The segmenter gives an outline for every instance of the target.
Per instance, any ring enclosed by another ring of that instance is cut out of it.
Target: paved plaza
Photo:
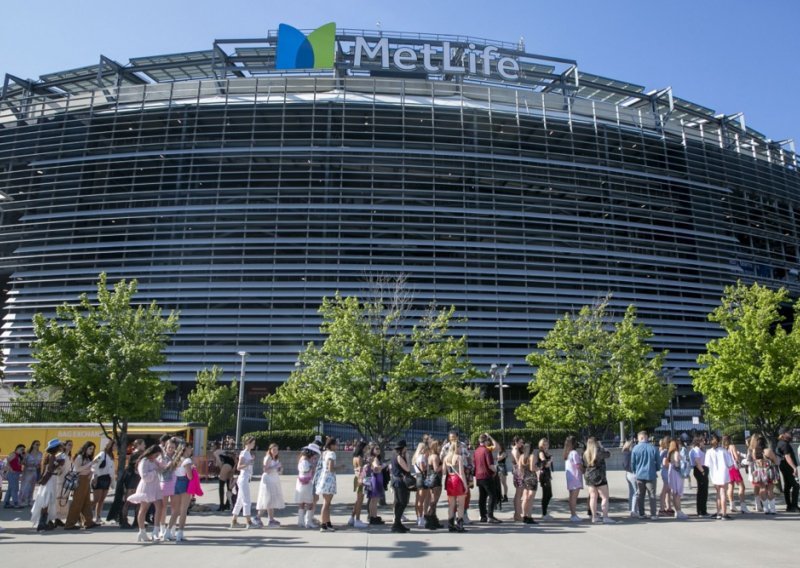
[[[552,513],[556,520],[531,526],[508,522],[495,526],[471,524],[467,534],[450,534],[447,530],[429,531],[412,527],[412,532],[401,536],[390,532],[388,526],[359,530],[344,527],[350,510],[351,476],[339,476],[340,491],[334,502],[333,523],[342,529],[331,533],[295,528],[295,506],[289,505],[279,517],[284,526],[270,529],[228,529],[229,514],[214,512],[192,514],[187,522],[186,543],[135,544],[136,530],[121,530],[112,524],[90,531],[36,533],[22,510],[0,510],[0,556],[5,566],[28,566],[37,558],[51,567],[78,566],[82,568],[132,566],[192,564],[204,566],[243,565],[347,567],[412,566],[459,563],[465,566],[484,567],[498,564],[525,566],[594,566],[677,567],[738,565],[779,567],[798,564],[795,553],[800,515],[783,513],[771,518],[761,514],[737,515],[730,522],[703,519],[642,521],[628,518],[626,507],[627,487],[622,472],[609,472],[612,500],[612,517],[619,522],[613,525],[572,524],[568,519],[562,476],[556,475]],[[199,500],[215,510],[216,483],[204,483],[205,496]],[[694,514],[694,492],[687,489],[683,502],[687,513]],[[294,475],[283,478],[287,502],[293,497]],[[501,520],[511,519],[512,512],[506,503],[497,515]],[[472,519],[477,519],[477,492],[473,493]],[[392,516],[388,507],[380,511],[385,520]],[[584,492],[578,508],[585,515]],[[253,483],[253,497],[257,496],[257,482]],[[406,515],[413,520],[413,506]],[[447,519],[443,508],[439,518]],[[539,514],[538,494],[535,513]],[[784,509],[780,498],[778,510]]]

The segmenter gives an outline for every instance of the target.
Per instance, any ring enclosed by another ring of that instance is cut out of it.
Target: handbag
[[[594,467],[587,470],[586,475],[586,479],[588,484],[593,486],[597,486],[602,483],[604,477],[601,468]]]
[[[402,477],[402,481],[406,488],[410,491],[416,491],[417,487],[417,481],[415,477],[409,473],[403,473]]]
[[[187,489],[187,493],[191,495],[200,497],[204,495],[200,482],[200,479],[196,468],[192,466],[192,476],[188,484]]]
[[[62,493],[68,493],[76,488],[78,484],[78,480],[79,476],[77,472],[75,472],[74,468],[65,474],[64,479],[62,485]]]

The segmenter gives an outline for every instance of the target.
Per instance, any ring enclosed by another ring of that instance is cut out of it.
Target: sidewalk
[[[772,518],[759,514],[735,515],[732,521],[660,519],[656,521],[632,520],[627,513],[627,485],[621,472],[610,472],[611,516],[619,522],[614,526],[592,525],[587,520],[577,524],[569,523],[562,472],[554,477],[553,521],[534,525],[506,522],[500,525],[470,525],[468,534],[451,534],[445,530],[429,531],[411,526],[413,531],[405,535],[390,534],[388,526],[361,530],[344,527],[352,505],[351,476],[339,476],[332,521],[340,530],[330,533],[295,528],[296,508],[291,504],[277,516],[284,526],[270,529],[228,530],[229,513],[208,512],[189,515],[185,543],[135,544],[136,531],[118,529],[114,524],[90,531],[36,533],[30,525],[28,511],[0,509],[0,553],[6,566],[24,566],[43,554],[49,566],[108,567],[110,562],[117,566],[141,566],[149,562],[160,565],[193,562],[208,566],[244,562],[284,566],[303,565],[333,567],[419,566],[418,561],[466,562],[470,566],[493,566],[500,562],[544,566],[667,566],[682,567],[748,563],[772,568],[797,564],[791,551],[800,523],[800,515],[782,513]],[[217,483],[205,483],[201,503],[216,510]],[[284,495],[289,504],[294,496],[294,477],[283,478]],[[685,511],[694,514],[694,492],[687,492],[683,500]],[[513,514],[508,502],[497,516],[508,521]],[[472,519],[477,520],[477,492],[473,490]],[[579,502],[579,513],[585,515],[585,491]],[[385,520],[392,518],[388,506],[380,513]],[[406,514],[409,519],[415,519],[413,501]],[[253,500],[257,497],[258,483],[252,482]],[[534,513],[540,517],[538,494]],[[438,514],[444,520],[447,516],[443,507]],[[779,512],[784,508],[779,498]],[[714,513],[713,501],[708,509]]]

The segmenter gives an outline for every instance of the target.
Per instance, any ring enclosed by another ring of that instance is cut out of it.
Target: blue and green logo
[[[307,36],[292,26],[285,24],[280,24],[278,30],[277,51],[275,69],[319,69],[330,68],[334,66],[336,24],[332,22],[319,27]]]

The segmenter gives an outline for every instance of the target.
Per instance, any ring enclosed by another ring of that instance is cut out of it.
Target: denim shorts
[[[174,493],[176,495],[186,494],[188,488],[189,480],[187,476],[178,476],[176,477]]]

